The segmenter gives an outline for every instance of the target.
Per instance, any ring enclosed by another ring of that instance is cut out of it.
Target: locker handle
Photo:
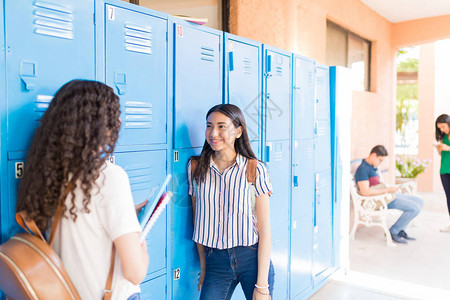
[[[270,162],[270,146],[266,146],[265,149],[266,162]]]
[[[298,176],[294,176],[293,179],[293,183],[294,187],[297,187],[298,185]]]
[[[267,58],[267,73],[270,73],[271,71],[271,55],[268,55]]]
[[[317,135],[318,133],[318,123],[316,120],[314,123],[314,134]]]
[[[229,52],[229,71],[233,71],[234,69],[234,57],[233,52]]]
[[[21,61],[20,66],[20,77],[23,82],[25,86],[25,90],[33,90],[35,89],[36,75],[36,64],[35,62],[25,61]]]
[[[127,79],[125,73],[120,73],[116,72],[115,75],[115,85],[118,91],[118,94],[121,95],[125,94],[126,92]]]

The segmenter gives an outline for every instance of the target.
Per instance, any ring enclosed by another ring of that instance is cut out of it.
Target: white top
[[[76,223],[70,218],[62,218],[53,246],[54,250],[59,254],[66,270],[77,290],[83,300],[100,300],[103,296],[111,261],[112,241],[127,233],[140,232],[141,228],[137,219],[131,192],[129,180],[125,171],[119,166],[108,163],[101,171],[100,175],[96,182],[100,188],[93,185],[89,207],[90,213],[85,212],[82,204],[83,194],[81,189],[78,185],[75,191],[77,214]],[[140,287],[133,284],[124,278],[118,255],[116,255],[115,265],[112,288],[112,300],[126,299],[133,294],[140,292]],[[71,208],[71,194],[66,198],[66,205]],[[70,215],[66,210],[65,216]]]
[[[247,165],[247,158],[238,153],[235,163],[220,173],[216,165],[212,159],[204,182],[200,182],[196,189],[193,183],[191,165],[189,161],[188,166],[189,194],[197,197],[195,221],[193,236],[193,240],[197,243],[213,248],[222,249],[226,249],[238,246],[249,246],[258,242],[258,234],[256,224],[256,220],[251,210],[250,185],[247,181],[246,175]],[[272,186],[270,182],[267,170],[263,163],[258,161],[256,178],[255,183],[256,197],[267,193],[272,190]]]

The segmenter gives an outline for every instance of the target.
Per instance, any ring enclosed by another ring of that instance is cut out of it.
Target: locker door
[[[172,181],[174,198],[171,213],[171,234],[172,272],[174,272],[173,291],[173,299],[198,299],[199,295],[197,291],[198,277],[200,270],[200,266],[196,244],[192,241],[193,225],[193,215],[191,199],[188,193],[187,162],[191,156],[200,154],[202,148],[192,148],[174,151],[173,173],[174,177]],[[175,278],[175,273],[179,275]]]
[[[328,66],[323,65],[319,65],[316,69],[316,84],[317,86],[316,91],[317,95],[316,102],[317,100],[316,111],[316,119],[329,120],[330,116],[330,105],[329,82],[329,70]]]
[[[6,132],[7,121],[6,118],[6,110],[5,65],[5,55],[4,22],[3,5],[0,5],[0,43],[1,47],[0,64],[0,97],[5,100],[0,102],[0,177],[1,175],[0,184],[0,214],[2,217],[0,221],[0,243],[3,242],[3,226],[7,224],[6,220],[3,220],[3,216],[7,214],[9,210],[6,207],[8,200],[7,192],[8,188],[7,174],[9,169],[8,167],[6,147],[6,134],[3,133]],[[2,296],[2,292],[0,292],[0,299]]]
[[[273,187],[274,193],[270,200],[271,233],[272,239],[272,251],[271,255],[275,269],[276,279],[276,287],[274,291],[274,299],[287,299],[288,277],[289,245],[289,227],[290,223],[289,216],[290,180],[290,159],[289,140],[283,141],[268,142],[269,152],[267,165],[269,174]]]
[[[330,222],[332,214],[332,205],[333,199],[332,201],[331,184],[331,171],[329,170],[316,173],[316,220],[315,224],[324,224],[322,223]]]
[[[331,169],[331,148],[330,125],[330,120],[317,120],[316,123],[315,149],[314,166],[316,171],[327,170]]]
[[[220,45],[222,38],[222,33],[205,27],[197,26],[191,26],[184,22],[175,23],[175,36],[174,40],[175,52],[175,88],[174,92],[175,100],[174,113],[175,111],[174,122],[174,149],[187,148],[203,146],[205,140],[204,136],[206,120],[205,119],[207,111],[214,105],[222,103],[222,58]]]
[[[313,264],[314,284],[316,285],[323,279],[328,276],[332,265],[333,254],[332,227],[332,206],[331,183],[331,170],[326,170],[315,174],[316,178],[315,185],[316,183],[316,200],[315,204],[314,229]]]
[[[152,300],[157,299],[161,300],[166,299],[167,294],[166,289],[161,288],[166,285],[166,276],[162,276],[155,278],[145,282],[141,284],[141,292],[140,299],[145,300]]]
[[[83,0],[79,1],[63,0],[36,1],[19,0],[15,1],[6,1],[5,6],[6,45],[8,49],[6,54],[7,74],[7,103],[8,114],[7,145],[8,151],[22,151],[27,149],[37,124],[57,89],[70,80],[75,78],[84,79],[95,79],[94,64],[94,26],[93,22],[94,8],[93,1]]]
[[[332,261],[333,253],[332,230],[331,222],[317,226],[317,231],[314,236],[313,257],[313,265],[314,285],[315,287],[320,284],[320,282],[329,276],[331,272]]]
[[[266,83],[266,127],[266,141],[289,139],[290,135],[290,104],[291,82],[291,57],[271,50],[265,50],[265,63]]]
[[[17,195],[20,177],[22,176],[24,167],[24,157],[20,158],[8,160],[7,169],[7,187],[8,193],[5,193],[6,197],[1,199],[2,210],[1,221],[1,230],[2,228],[1,236],[2,242],[6,242],[12,236],[21,231],[20,227],[17,225],[15,220],[16,204]]]
[[[166,143],[167,103],[166,99],[167,81],[167,42],[166,38],[167,30],[167,20],[123,8],[106,5],[105,22],[105,35],[106,53],[105,57],[106,75],[106,83],[113,88],[120,98],[122,127],[119,136],[118,145],[144,145]]]
[[[294,175],[292,194],[292,208],[291,212],[292,216],[291,231],[291,297],[296,296],[312,285],[312,264],[313,232],[313,215],[314,193],[314,162],[313,139],[306,140],[294,141],[293,160],[293,177]]]
[[[238,106],[243,111],[246,121],[250,141],[260,141],[261,119],[261,57],[261,44],[238,37],[226,34],[225,41],[225,62],[227,86],[227,98],[230,103]]]
[[[132,152],[115,153],[115,160],[116,164],[124,168],[129,177],[134,202],[137,204],[145,200],[153,187],[162,184],[166,175],[166,150],[158,150],[154,151]],[[150,249],[149,254],[151,258],[147,274],[166,268],[166,213],[166,209],[158,219],[151,231],[147,237],[147,242]]]
[[[295,63],[294,64],[294,92],[293,96],[294,100],[295,132],[295,139],[309,139],[314,137],[314,120],[315,92],[315,63],[313,60],[298,56],[294,56]]]

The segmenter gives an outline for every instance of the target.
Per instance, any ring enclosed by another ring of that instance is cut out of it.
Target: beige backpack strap
[[[256,183],[257,165],[258,162],[257,159],[248,159],[247,162],[247,181],[250,183]]]

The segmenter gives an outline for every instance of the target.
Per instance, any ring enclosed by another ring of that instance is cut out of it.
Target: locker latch
[[[36,76],[36,63],[28,61],[21,61],[20,66],[20,77],[23,82],[25,86],[25,90],[34,90],[35,86]]]

